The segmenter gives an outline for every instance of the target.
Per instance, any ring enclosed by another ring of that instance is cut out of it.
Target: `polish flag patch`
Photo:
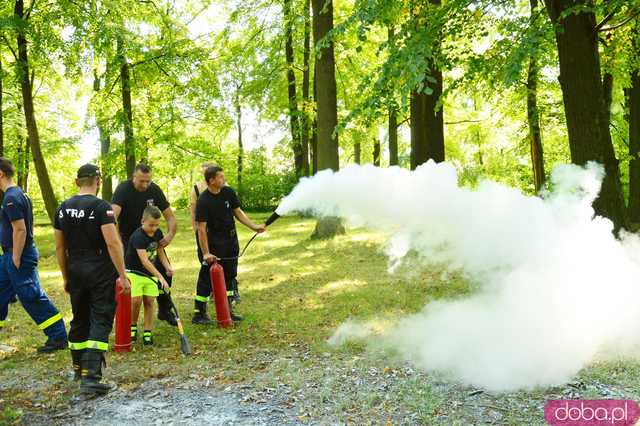
[[[107,210],[106,213],[107,216],[113,217],[114,215],[114,214],[113,210]]]

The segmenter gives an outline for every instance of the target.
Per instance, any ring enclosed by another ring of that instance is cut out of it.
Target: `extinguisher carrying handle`
[[[219,262],[220,258],[217,258],[212,261],[214,262],[209,263],[206,261],[202,261],[202,265],[205,266],[209,266],[209,267],[214,265]]]

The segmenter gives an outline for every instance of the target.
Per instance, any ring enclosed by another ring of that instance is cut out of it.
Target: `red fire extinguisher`
[[[226,293],[226,286],[223,268],[218,262],[214,262],[210,268],[210,277],[215,304],[217,321],[219,326],[224,328],[233,326],[233,322],[230,315],[230,310]]]
[[[119,277],[116,281],[115,290],[116,304],[115,327],[115,343],[114,348],[116,352],[130,352],[132,347],[131,334],[131,297],[130,293],[121,294],[120,279]]]

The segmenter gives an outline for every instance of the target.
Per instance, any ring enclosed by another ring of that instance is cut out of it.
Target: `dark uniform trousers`
[[[20,268],[16,268],[13,262],[11,250],[7,249],[0,259],[0,328],[8,314],[8,305],[12,298],[16,295],[29,315],[49,339],[55,340],[66,340],[67,334],[62,317],[40,285],[37,268],[38,260],[38,252],[34,245],[23,248]]]
[[[115,283],[118,275],[109,256],[104,252],[88,250],[70,251],[68,258],[68,269],[69,289],[73,315],[69,333],[69,346],[72,351],[81,351],[85,349],[104,351],[108,350],[108,340],[112,327],[116,308],[115,293]]]
[[[220,258],[234,257],[235,259],[219,261],[223,268],[227,292],[227,296],[233,296],[233,288],[237,286],[236,281],[238,264],[239,244],[236,231],[232,230],[225,234],[208,235],[209,248],[211,253]],[[198,244],[198,258],[201,266],[198,277],[196,295],[196,301],[201,302],[207,302],[210,298],[212,289],[209,270],[211,265],[203,265],[203,257],[201,249]]]

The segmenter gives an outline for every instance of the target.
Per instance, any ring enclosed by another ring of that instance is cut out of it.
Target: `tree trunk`
[[[313,119],[311,127],[311,155],[313,172],[314,176],[318,171],[318,156],[317,152],[318,148],[317,116],[317,78],[316,67],[314,64],[314,78],[313,91],[314,95],[313,104]]]
[[[24,177],[25,173],[24,168],[24,157],[25,145],[26,139],[23,139],[21,135],[18,135],[17,145],[16,150],[16,157],[14,160],[14,166],[16,167],[17,181],[18,186],[24,188]]]
[[[22,166],[24,171],[23,184],[21,186],[26,193],[29,189],[29,185],[30,165],[31,148],[30,143],[28,137],[25,141],[25,146]]]
[[[337,100],[333,41],[332,40],[321,48],[316,59],[317,99],[318,166],[320,170],[329,168],[333,170],[339,170],[338,145],[338,137],[335,131],[337,124]],[[313,0],[313,21],[314,39],[316,44],[320,43],[333,28],[333,9],[332,0]]]
[[[354,162],[357,164],[361,164],[361,144],[360,142],[356,142],[355,144],[354,142]]]
[[[640,73],[637,69],[632,72],[631,79],[632,86],[627,92],[629,135],[629,153],[631,159],[629,163],[629,201],[628,210],[630,221],[634,223],[640,223]]]
[[[144,136],[140,142],[142,142],[141,144],[137,143],[136,144],[136,150],[138,151],[139,157],[139,162],[142,163],[146,164],[151,165],[151,162],[149,154],[149,138]]]
[[[99,134],[100,144],[100,165],[102,177],[102,184],[101,191],[103,200],[110,202],[113,194],[112,181],[108,163],[108,156],[110,148],[110,135],[100,114],[97,111],[95,118]],[[97,96],[101,89],[100,79],[96,70],[94,70],[94,77],[93,88],[94,92]]]
[[[312,162],[313,174],[316,174],[318,171],[318,156],[317,152],[318,148],[317,122],[317,120],[315,117],[312,123],[311,131],[312,129],[311,138],[311,147],[310,145],[311,150]]]
[[[398,148],[397,115],[396,110],[392,108],[389,111],[388,132],[389,138],[389,165],[392,166],[398,165]]]
[[[26,193],[28,189],[28,182],[30,159],[30,146],[28,137],[24,138],[19,132],[16,147],[16,154],[13,162],[16,169],[17,183]],[[16,106],[18,111],[22,111],[24,112],[22,104],[18,102]]]
[[[303,63],[303,78],[302,87],[303,109],[301,117],[301,138],[303,157],[302,172],[304,176],[309,176],[310,172],[309,157],[310,133],[310,117],[309,113],[310,99],[310,35],[311,29],[310,6],[310,0],[305,0],[304,23],[304,40]]]
[[[236,108],[236,115],[238,136],[238,140],[237,175],[238,195],[241,199],[243,192],[242,182],[243,164],[243,152],[242,129],[242,121],[239,89],[238,87],[236,94],[235,104]]]
[[[388,132],[389,154],[389,165],[391,166],[398,165],[398,136],[397,111],[394,105],[390,105],[388,111]],[[388,39],[390,43],[394,38],[394,28],[389,26],[388,31]]]
[[[27,42],[24,31],[25,26],[18,26],[17,36],[18,56],[17,66],[21,87],[25,120],[29,142],[33,155],[34,162],[46,211],[50,220],[53,221],[54,215],[58,204],[53,190],[44,158],[41,149],[37,124],[35,116],[32,93],[32,83],[29,68]],[[14,10],[14,14],[18,20],[22,21],[24,16],[24,7],[23,0],[16,0]]]
[[[120,73],[122,96],[123,117],[124,139],[125,161],[127,175],[130,179],[133,175],[136,164],[136,150],[133,130],[131,90],[131,83],[129,69],[129,65],[124,52],[124,47],[122,38],[118,37],[117,42],[117,49],[120,61]]]
[[[339,167],[338,144],[338,137],[335,131],[337,126],[337,95],[335,73],[334,44],[332,39],[325,43],[324,37],[333,30],[333,0],[312,0],[313,14],[313,30],[314,42],[318,45],[323,41],[323,45],[316,58],[317,114],[317,164],[319,170],[330,169],[337,171]],[[320,238],[331,237],[338,233],[345,233],[340,220],[333,218],[324,218],[317,221],[314,236]]]
[[[378,167],[380,166],[380,162],[381,146],[380,142],[377,138],[374,140],[373,149],[373,164]]]
[[[527,116],[529,131],[530,146],[534,183],[536,194],[543,188],[545,179],[543,149],[541,137],[539,110],[537,103],[537,88],[538,76],[537,51],[530,56],[527,80]],[[536,13],[538,0],[530,0],[532,18]]]
[[[395,108],[390,108],[389,111],[388,129],[389,157],[389,165],[392,166],[398,165],[398,149],[397,114]]]
[[[444,132],[444,122],[442,105],[438,105],[443,92],[443,81],[442,72],[437,67],[434,61],[431,61],[430,70],[430,76],[436,80],[435,82],[429,82],[426,86],[433,90],[431,94],[424,94],[424,108],[426,144],[426,153],[427,159],[433,159],[436,163],[445,161]]]
[[[596,161],[603,165],[606,173],[598,199],[594,203],[595,212],[612,220],[616,233],[619,229],[628,225],[620,178],[618,160],[616,159],[605,111],[605,102],[602,84],[595,15],[588,7],[591,3],[587,0],[545,0],[551,21],[557,25],[555,30],[560,67],[560,81],[563,97],[572,163],[583,165],[590,161]],[[574,11],[568,14],[563,13],[570,8]],[[574,8],[584,6],[584,10]]]
[[[429,73],[429,78],[433,78],[437,81],[434,83],[429,81],[425,78],[425,86],[430,88],[432,94],[420,93],[414,90],[411,94],[410,105],[411,143],[411,170],[415,169],[418,165],[422,164],[431,159],[437,162],[441,162],[445,160],[444,143],[444,124],[442,108],[437,106],[438,101],[442,94],[442,73],[433,64],[430,60],[431,66]]]
[[[427,68],[423,82],[424,88],[421,92],[413,91],[411,95],[411,137],[412,145],[411,165],[412,169],[432,158],[435,162],[441,162],[445,160],[444,139],[444,123],[442,106],[438,104],[443,92],[443,81],[442,74],[433,56],[439,51],[439,42],[435,42],[432,57],[427,58]],[[439,7],[442,0],[428,0],[433,5]]]
[[[109,165],[108,164],[108,156],[110,149],[110,135],[106,129],[102,125],[98,124],[99,135],[100,139],[101,155],[102,186],[102,196],[103,200],[110,202],[113,197],[113,188],[112,177]]]
[[[286,78],[287,76],[288,99],[290,126],[294,156],[294,162],[295,172],[299,179],[303,174],[303,170],[304,156],[301,137],[297,100],[296,85],[296,81],[294,69],[293,32],[293,18],[291,15],[291,0],[284,0],[283,7],[283,14],[285,29],[285,56],[287,67]]]
[[[611,121],[611,107],[613,99],[613,92],[614,78],[612,74],[606,71],[603,77],[602,85],[604,101],[604,107],[605,121],[609,128]]]
[[[412,91],[410,97],[410,118],[411,142],[410,165],[411,170],[413,170],[419,165],[427,161],[426,146],[426,140],[424,120],[424,104],[423,95],[416,91]]]

